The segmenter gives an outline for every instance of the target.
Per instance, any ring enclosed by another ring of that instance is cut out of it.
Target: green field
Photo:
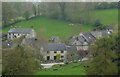
[[[52,36],[58,36],[63,39],[65,39],[65,37],[69,37],[75,32],[73,31],[74,29],[72,28],[76,26],[70,26],[68,25],[72,23],[71,22],[67,22],[59,20],[52,19],[44,17],[39,17],[26,21],[21,22],[14,25],[12,26],[16,27],[29,28],[31,28],[32,25],[33,27],[36,31],[38,33],[41,31],[39,30],[44,30],[45,34],[46,37],[49,38]],[[100,19],[102,24],[108,25],[113,24],[117,24],[118,20],[118,10],[116,9],[111,9],[107,10],[98,10],[93,13],[97,19]],[[86,31],[90,31],[88,30],[95,28],[91,25],[78,25],[78,26],[81,30],[85,32]],[[8,27],[4,29],[3,28],[3,33],[6,33],[10,28]],[[74,34],[79,34],[80,31],[79,30]]]
[[[59,36],[60,38],[68,36],[70,36],[73,30],[72,31],[73,26],[70,26],[68,25],[72,23],[70,22],[68,22],[57,20],[52,19],[44,17],[37,17],[37,18],[26,21],[21,22],[14,25],[12,26],[16,27],[20,27],[21,26],[23,28],[31,28],[32,25],[33,27],[36,31],[37,32],[39,33],[41,29],[45,31],[46,34],[44,35],[48,38],[50,38],[52,36]],[[87,31],[94,28],[93,26],[89,26],[83,25],[85,26],[77,26],[81,28],[79,29],[85,30],[83,31]],[[3,30],[3,33],[8,31],[10,28],[7,28]],[[78,34],[80,32],[79,30]]]
[[[86,64],[74,63],[70,63],[72,64],[62,65],[64,66],[59,66],[57,65],[56,67],[56,65],[49,69],[45,70],[41,70],[37,72],[33,73],[33,75],[86,75],[85,71],[83,66]],[[59,69],[57,70],[52,70],[54,69]]]
[[[107,25],[113,24],[117,24],[118,22],[118,9],[110,9],[108,10],[98,10],[94,12],[96,13],[94,13],[97,19],[100,19],[102,24]]]

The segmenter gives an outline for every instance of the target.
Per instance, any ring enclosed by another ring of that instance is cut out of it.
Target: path
[[[45,67],[43,68],[51,68],[53,65],[58,64],[65,64],[63,63],[49,63],[45,64],[40,64]]]

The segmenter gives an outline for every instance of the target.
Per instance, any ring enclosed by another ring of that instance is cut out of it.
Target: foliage
[[[38,63],[34,57],[33,56],[33,51],[28,48],[25,46],[20,46],[18,47],[17,47],[13,49],[6,49],[2,51],[4,51],[3,56],[3,75],[17,75],[26,74],[32,72],[37,69],[39,64]]]
[[[99,27],[97,26],[102,26],[101,22],[99,21],[101,20],[96,20],[94,24],[94,26]]]
[[[2,56],[3,60],[3,75],[19,75],[28,74],[38,69],[38,68],[42,68],[42,66],[40,66],[40,61],[42,60],[42,56],[40,52],[39,45],[38,46],[36,42],[36,44],[32,46],[31,44],[27,43],[23,44],[23,42],[22,42],[24,38],[24,36],[20,37],[22,38],[16,39],[15,39],[13,43],[15,45],[14,47],[13,44],[11,48],[4,48],[2,49],[3,53],[3,58]]]
[[[25,19],[26,17],[26,21],[30,16],[29,11],[25,11],[24,14]]]
[[[47,2],[43,3],[45,2],[35,3],[30,2],[20,3],[22,2],[7,3],[3,2],[3,21],[4,25],[8,25],[11,23],[7,23],[10,21],[8,20],[14,19],[18,17],[28,17],[26,18],[34,16],[36,17],[41,15],[55,19],[60,19],[66,21],[76,22],[78,23],[90,25],[94,23],[96,19],[96,17],[94,11],[97,9],[104,9],[117,8],[118,6],[117,2],[108,3],[106,2],[100,3],[102,2],[95,2],[97,3],[90,2],[92,3],[88,2],[83,3],[77,2],[79,3],[73,2],[75,3],[63,2]],[[27,11],[26,13],[26,8],[27,10]],[[29,14],[27,13],[28,12],[29,12]]]
[[[93,55],[92,59],[94,60],[91,61],[90,68],[87,69],[87,74],[90,75],[116,75],[118,73],[118,69],[117,68],[116,63],[112,62],[113,60],[113,59],[117,58],[117,55],[114,49],[113,49],[115,45],[115,41],[114,37],[110,36],[112,37],[104,37],[96,41],[94,45],[90,48],[90,53],[91,51],[90,55]]]
[[[81,60],[83,58],[87,55],[88,51],[87,50],[83,50],[81,49],[77,51],[77,56],[78,54]]]
[[[116,2],[101,2],[103,3],[97,2],[95,8],[96,9],[107,9],[118,8],[118,3]]]
[[[60,60],[61,55],[59,54],[56,55],[57,61],[61,61]]]

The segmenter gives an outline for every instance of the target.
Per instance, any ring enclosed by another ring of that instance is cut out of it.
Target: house
[[[114,30],[114,26],[108,26],[107,25],[106,30],[112,33]]]
[[[48,61],[52,60],[56,61],[58,57],[56,56],[59,55],[60,56],[60,60],[64,60],[66,57],[67,49],[65,44],[63,43],[50,43],[45,45],[41,48],[41,52],[43,55],[44,59]]]
[[[109,36],[113,31],[113,27],[107,27],[105,30],[99,31],[83,32],[81,32],[78,36],[74,36],[69,40],[68,45],[71,46],[76,46],[77,48],[77,50],[88,50],[90,45],[93,45],[95,40],[105,36]]]
[[[52,36],[49,40],[49,42],[60,42],[60,41],[59,37],[56,36]]]
[[[13,40],[14,38],[18,38],[24,35],[25,35],[25,38],[35,38],[36,37],[36,33],[35,33],[34,29],[26,29],[16,28],[12,28],[8,31],[7,38],[9,40]]]
[[[78,36],[80,35],[77,36],[70,39],[68,45],[71,46],[76,46],[77,50],[83,49],[81,50],[87,50],[88,48],[88,44],[89,44],[86,39],[82,36]]]

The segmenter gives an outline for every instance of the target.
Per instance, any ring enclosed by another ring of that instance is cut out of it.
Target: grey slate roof
[[[65,44],[63,43],[50,43],[45,45],[42,47],[46,50],[44,51],[59,51],[63,50],[63,51],[67,49]]]
[[[73,45],[74,41],[77,39],[75,38],[71,38],[68,43],[69,45]]]
[[[85,41],[85,38],[82,36],[77,36],[79,42],[80,41],[82,43],[86,42]]]
[[[92,31],[91,33],[96,39],[100,37],[102,37],[102,32],[100,31]]]
[[[105,30],[103,31],[102,32],[102,36],[107,36],[111,33],[106,30]]]
[[[31,29],[22,29],[16,28],[12,28],[7,32],[12,33],[17,33],[24,34],[28,34],[33,30]]]
[[[69,46],[71,47],[67,47],[67,51],[72,51],[73,52],[77,51],[77,47],[75,46]]]
[[[52,37],[51,37],[49,41],[57,41],[59,38],[60,37],[54,36]]]
[[[96,38],[89,32],[83,32],[83,36],[84,35],[86,40],[90,43],[92,43]]]

